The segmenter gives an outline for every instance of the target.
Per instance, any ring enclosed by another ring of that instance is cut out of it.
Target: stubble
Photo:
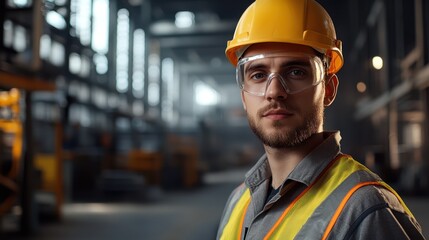
[[[273,121],[270,127],[275,129],[274,134],[272,130],[271,133],[265,130],[260,121],[256,121],[256,117],[260,120],[264,112],[271,108],[275,108],[275,105],[271,105],[259,110],[256,116],[251,116],[247,114],[249,125],[254,134],[261,140],[264,145],[274,148],[288,148],[297,146],[302,144],[314,134],[318,132],[320,127],[323,122],[324,112],[323,106],[317,104],[313,107],[314,111],[304,114],[294,109],[294,114],[302,115],[303,121],[299,125],[294,128],[289,128],[286,126],[289,122],[280,120]]]

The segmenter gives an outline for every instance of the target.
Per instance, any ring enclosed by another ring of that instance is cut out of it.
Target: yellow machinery
[[[171,164],[179,169],[182,174],[182,185],[186,188],[191,188],[197,186],[199,182],[199,162],[198,157],[197,144],[193,138],[184,136],[180,136],[172,134],[168,138],[172,160],[171,158]]]
[[[17,181],[22,151],[23,133],[22,128],[22,124],[20,120],[20,106],[19,108],[20,95],[18,89],[12,89],[9,91],[4,91],[0,92],[0,129],[1,133],[0,138],[0,185],[1,189],[0,196],[0,216],[9,210],[14,204],[18,194],[18,188]]]
[[[186,188],[191,188],[196,187],[199,183],[199,164],[197,146],[193,138],[172,134],[168,136],[168,156],[166,156],[159,152],[151,152],[139,149],[134,149],[129,152],[127,158],[126,169],[134,172],[141,173],[145,176],[149,184],[158,185],[158,186],[165,182],[178,180],[177,184]],[[164,167],[173,169],[180,176],[179,179],[173,179],[174,177],[162,174]],[[165,157],[169,157],[169,161],[165,161]],[[172,178],[170,179],[163,179],[165,178]]]
[[[24,189],[22,189],[23,173],[23,145],[24,139],[23,122],[21,121],[20,106],[21,97],[19,89],[13,88],[8,91],[0,91],[0,217],[10,212],[11,208],[17,204],[17,199],[23,196]],[[40,181],[36,189],[37,193],[43,192],[53,196],[53,200],[54,214],[58,219],[61,218],[61,208],[63,200],[62,169],[62,153],[61,149],[62,129],[61,123],[58,121],[53,123],[55,130],[54,142],[55,146],[55,152],[48,154],[41,154],[36,152],[34,156],[34,168],[39,170],[41,174],[41,179],[31,179],[30,181]]]
[[[156,185],[161,185],[161,175],[162,171],[163,163],[162,155],[160,153],[143,151],[143,150],[134,149],[129,152],[128,156],[127,169],[135,172],[142,173],[146,176],[149,183]]]

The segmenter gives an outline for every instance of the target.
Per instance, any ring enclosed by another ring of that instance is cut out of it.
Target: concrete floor
[[[215,239],[217,228],[224,206],[230,193],[240,182],[245,172],[240,170],[205,176],[204,186],[191,190],[172,191],[164,192],[154,188],[144,195],[150,195],[150,198],[134,199],[130,195],[128,200],[117,198],[113,201],[94,203],[71,203],[63,205],[63,218],[61,222],[41,223],[36,231],[30,235],[24,236],[14,231],[0,233],[0,239],[15,240],[107,240],[130,239],[167,240],[190,240]]]
[[[8,233],[0,235],[0,239],[17,240],[79,240],[83,239],[88,240],[146,239],[151,240],[188,240],[215,239],[217,226],[225,203],[229,194],[240,180],[244,173],[240,171],[236,172],[232,171],[216,175],[210,175],[206,177],[206,185],[195,190],[166,192],[155,191],[151,196],[157,196],[155,200],[139,202],[138,201],[128,202],[81,203],[65,204],[63,220],[59,222],[41,224],[37,231],[27,237],[14,233]],[[429,239],[429,198],[404,197],[404,199],[422,226],[427,238]]]

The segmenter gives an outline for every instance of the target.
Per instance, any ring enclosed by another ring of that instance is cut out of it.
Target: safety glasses
[[[324,81],[324,66],[322,60],[315,55],[299,53],[276,53],[272,54],[262,54],[243,58],[238,62],[236,70],[236,79],[239,86],[243,91],[256,96],[265,96],[267,89],[274,78],[277,78],[280,82],[287,94],[295,94],[317,85]]]

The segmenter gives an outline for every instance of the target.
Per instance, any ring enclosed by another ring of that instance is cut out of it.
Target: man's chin
[[[288,124],[287,126],[271,128],[265,128],[253,129],[253,131],[257,136],[263,143],[265,145],[274,148],[285,148],[296,147],[300,145],[305,144],[315,131],[307,128],[291,128]]]
[[[291,124],[286,124],[282,122],[275,122],[271,124],[266,124],[265,126],[261,128],[265,136],[274,136],[279,135],[281,139],[282,134],[283,135],[290,136],[290,135],[294,135],[296,132],[296,125],[295,127]]]
[[[284,130],[280,132],[279,131],[271,133],[269,132],[265,132],[261,134],[257,134],[260,139],[263,143],[265,145],[274,148],[282,148],[293,147],[297,145],[298,144],[297,139],[296,132],[292,131],[284,131]]]

